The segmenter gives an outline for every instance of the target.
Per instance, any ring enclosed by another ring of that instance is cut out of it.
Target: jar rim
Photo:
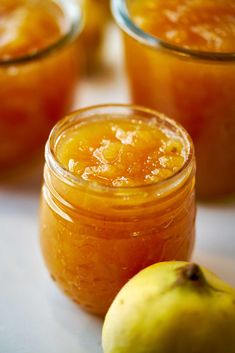
[[[162,39],[148,33],[143,30],[134,23],[129,13],[127,5],[127,0],[112,0],[112,12],[115,19],[117,23],[123,31],[137,41],[145,45],[155,49],[159,49],[185,58],[189,58],[201,60],[206,60],[216,62],[235,62],[235,52],[215,52],[195,50],[175,45]]]
[[[153,191],[160,195],[168,190],[175,189],[177,185],[181,185],[183,181],[188,179],[189,175],[195,172],[194,166],[195,162],[194,146],[191,138],[185,129],[177,122],[154,110],[138,106],[125,104],[103,104],[84,108],[77,110],[58,122],[54,127],[51,132],[45,148],[45,157],[46,163],[50,170],[65,183],[71,186],[81,188],[85,188],[87,191],[100,194],[100,193],[112,196],[114,194],[121,197],[129,192],[133,195],[133,192]],[[118,117],[125,118],[128,116],[128,112],[133,114],[133,111],[141,117],[139,118],[144,120],[144,114],[145,116],[146,122],[149,117],[155,118],[176,130],[184,140],[187,151],[187,159],[179,170],[171,176],[161,181],[142,185],[132,186],[122,186],[120,187],[103,185],[103,184],[83,179],[82,177],[76,176],[62,165],[57,158],[55,151],[56,142],[61,134],[68,128],[72,127],[76,123],[85,121],[93,117],[103,116],[104,114],[112,116],[119,113]]]
[[[54,51],[58,50],[74,40],[78,35],[82,31],[84,23],[84,17],[82,13],[81,7],[76,0],[53,0],[65,13],[70,25],[68,31],[62,35],[61,35],[59,39],[51,44],[42,49],[40,49],[35,52],[24,55],[21,55],[17,57],[8,59],[0,59],[0,67],[5,66],[18,65],[33,61],[39,59],[41,59],[54,53]]]

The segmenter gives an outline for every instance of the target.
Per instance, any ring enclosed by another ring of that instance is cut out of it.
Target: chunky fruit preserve
[[[117,20],[125,33],[124,38],[127,70],[134,102],[159,110],[178,121],[188,130],[194,141],[197,160],[197,189],[200,197],[214,197],[228,193],[235,192],[235,147],[234,143],[235,135],[235,6],[234,0],[128,0],[113,1],[114,10]]]
[[[37,0],[2,0],[0,6],[0,102],[0,171],[19,165],[27,159],[36,155],[45,142],[50,130],[57,120],[67,113],[70,107],[77,78],[77,54],[76,47],[73,41],[79,29],[80,18],[79,9],[76,5],[71,16],[71,10],[58,1],[47,0],[43,1]]]
[[[52,276],[61,288],[74,300],[91,312],[102,315],[106,312],[113,299],[122,286],[135,274],[143,268],[158,261],[171,260],[185,260],[190,257],[194,243],[195,203],[194,187],[195,181],[195,165],[193,147],[189,136],[179,125],[153,111],[127,106],[100,106],[79,111],[58,123],[52,132],[46,148],[46,161],[42,194],[41,217],[41,243],[45,261]]]
[[[154,120],[148,124],[141,121],[123,120],[109,118],[95,121],[91,121],[78,125],[63,133],[60,138],[56,147],[56,154],[59,161],[63,166],[75,175],[80,177],[85,180],[95,181],[104,185],[116,187],[129,186],[140,186],[151,183],[161,181],[171,176],[181,169],[186,160],[187,156],[183,143],[176,136],[172,136],[168,131],[157,127]]]

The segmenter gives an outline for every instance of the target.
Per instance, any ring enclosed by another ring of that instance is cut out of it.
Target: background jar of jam
[[[75,0],[67,1],[57,1],[47,0],[43,1],[17,0],[1,1],[0,8],[1,19],[0,28],[1,37],[0,46],[0,174],[4,176],[6,171],[13,170],[32,159],[36,159],[42,150],[49,133],[53,125],[70,110],[77,81],[79,68],[78,59],[79,55],[75,41],[82,28],[82,18],[79,6]]]
[[[233,0],[200,0],[184,1],[156,0],[152,1],[120,0],[113,0],[113,12],[116,19],[123,32],[126,65],[133,102],[137,104],[141,104],[161,111],[180,122],[192,136],[195,146],[197,162],[197,192],[200,198],[211,198],[235,192],[235,54],[235,9]]]
[[[114,106],[107,105],[89,108],[78,111],[58,123],[53,130],[46,146],[44,180],[41,200],[40,223],[40,236],[43,255],[50,274],[64,292],[88,311],[101,315],[105,314],[116,294],[129,279],[142,269],[158,261],[175,260],[186,260],[190,258],[194,244],[195,230],[195,162],[193,145],[190,138],[184,129],[173,121],[153,111],[135,107],[118,105]]]
[[[96,73],[100,69],[102,68],[103,60],[102,56],[103,52],[103,44],[106,30],[111,17],[110,12],[110,4],[109,0],[77,0],[81,5],[84,12],[85,20],[85,24],[84,29],[81,36],[79,37],[78,44],[83,53],[83,65],[85,73],[90,74]]]

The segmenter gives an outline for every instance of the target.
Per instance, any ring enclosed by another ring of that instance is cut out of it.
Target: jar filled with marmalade
[[[193,145],[188,134],[181,126],[157,112],[137,107],[117,105],[111,106],[107,105],[89,108],[75,112],[57,124],[53,129],[46,147],[45,158],[44,185],[42,190],[40,220],[40,236],[43,255],[50,274],[62,290],[76,302],[92,313],[104,315],[115,296],[124,284],[141,269],[160,261],[189,259],[193,249],[195,234],[195,162]]]
[[[0,6],[0,103],[0,174],[36,158],[43,147],[51,129],[57,121],[69,112],[76,86],[78,75],[78,54],[75,40],[82,27],[82,19],[80,9],[76,1],[48,0],[2,0]]]
[[[77,0],[80,5],[81,5],[84,12],[85,20],[85,25],[82,34],[79,38],[78,43],[82,51],[83,59],[83,65],[86,74],[94,74],[102,68],[103,64],[103,45],[105,37],[106,30],[110,21],[110,17],[109,0]]]
[[[113,10],[116,20],[123,31],[126,65],[133,102],[161,111],[182,124],[190,134],[194,142],[197,161],[197,192],[199,197],[205,199],[219,197],[235,192],[235,55],[235,4],[233,0],[113,0]]]

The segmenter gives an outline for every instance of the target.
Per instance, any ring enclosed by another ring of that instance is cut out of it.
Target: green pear
[[[235,290],[212,273],[204,268],[192,263],[182,262],[163,262],[146,268],[129,281],[117,295],[106,316],[103,328],[102,341],[104,353],[235,353]]]

